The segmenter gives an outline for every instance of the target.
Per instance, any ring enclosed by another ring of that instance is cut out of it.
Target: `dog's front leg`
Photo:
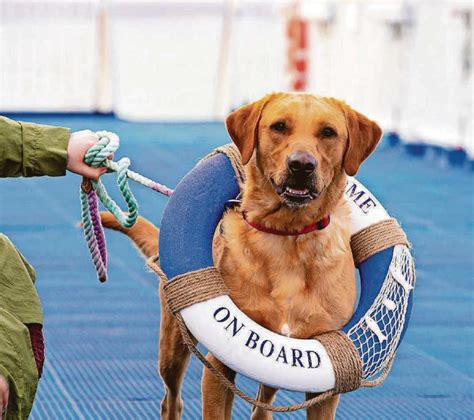
[[[203,367],[202,384],[202,414],[203,420],[230,420],[232,415],[233,393],[225,387],[215,375],[211,372],[207,368]],[[211,354],[210,353],[205,357],[208,361],[231,381],[234,382],[236,373],[222,363]]]
[[[339,395],[326,399],[326,400],[307,409],[307,420],[334,420],[339,400]],[[307,400],[312,398],[318,394],[307,393],[306,398]]]
[[[269,404],[273,403],[277,390],[277,389],[261,384],[259,387],[257,398],[258,401],[263,402]],[[273,417],[273,412],[266,410],[253,406],[252,409],[252,413],[251,420],[271,420]]]

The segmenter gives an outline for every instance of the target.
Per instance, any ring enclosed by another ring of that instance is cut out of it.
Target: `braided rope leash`
[[[121,226],[125,228],[131,228],[135,223],[138,217],[138,203],[128,184],[128,178],[168,197],[172,194],[173,190],[146,177],[136,172],[129,170],[130,162],[129,158],[122,158],[117,163],[107,158],[117,151],[120,145],[119,137],[115,133],[104,131],[96,132],[100,140],[86,152],[84,162],[93,167],[106,167],[109,172],[117,172],[117,186],[127,206],[127,213],[123,212],[120,207],[109,195],[100,179],[96,181],[88,178],[83,178],[80,194],[82,223],[86,240],[99,280],[104,283],[107,278],[107,253],[105,235],[99,213],[99,200],[113,215]]]

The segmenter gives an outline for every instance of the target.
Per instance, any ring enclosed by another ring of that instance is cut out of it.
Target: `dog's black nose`
[[[287,161],[288,167],[291,172],[296,175],[309,175],[313,173],[316,168],[317,163],[315,157],[310,154],[306,152],[297,151],[289,156]]]

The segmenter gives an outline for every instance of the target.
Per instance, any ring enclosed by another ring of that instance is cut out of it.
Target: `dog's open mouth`
[[[303,205],[307,203],[316,198],[319,194],[314,191],[307,188],[295,187],[285,186],[282,191],[282,194],[280,194],[288,204],[293,205]]]
[[[308,188],[303,186],[299,186],[287,185],[279,186],[272,180],[273,185],[276,193],[282,197],[287,204],[294,205],[301,205],[305,204],[319,196],[319,193],[312,188]]]
[[[283,194],[288,197],[301,199],[302,198],[308,198],[312,199],[313,198],[311,194],[310,195],[310,190],[305,188],[293,188],[289,186],[286,186],[283,191]]]

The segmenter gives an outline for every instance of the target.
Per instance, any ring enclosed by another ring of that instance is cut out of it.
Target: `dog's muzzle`
[[[279,186],[274,183],[275,191],[281,196],[286,204],[290,206],[300,206],[308,203],[320,195],[316,190],[315,185],[315,173],[317,166],[317,162],[314,156],[306,152],[302,152],[298,151],[290,155],[287,160],[287,169],[285,179]]]

